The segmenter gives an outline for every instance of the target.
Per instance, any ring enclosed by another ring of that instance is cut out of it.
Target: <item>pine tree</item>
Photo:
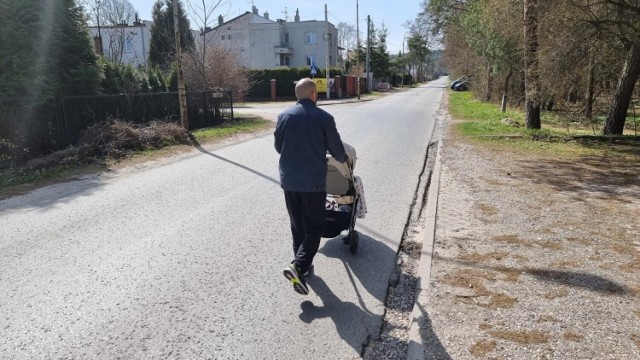
[[[171,64],[175,59],[175,39],[173,15],[173,1],[178,1],[178,7],[180,34],[180,39],[182,51],[186,52],[194,48],[195,42],[193,35],[190,30],[190,25],[183,8],[182,3],[178,0],[157,0],[153,8],[153,24],[151,28],[151,35],[149,53],[149,62],[153,65],[159,66],[162,70],[168,70]]]

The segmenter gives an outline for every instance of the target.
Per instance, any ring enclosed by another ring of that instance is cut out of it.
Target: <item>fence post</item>
[[[337,98],[342,98],[342,93],[341,78],[340,76],[336,76],[334,82],[334,87],[336,90]]]
[[[234,117],[233,106],[233,94],[231,90],[229,90],[229,95],[228,93],[229,98],[229,102],[231,111],[231,119],[235,118]]]
[[[204,124],[205,127],[209,126],[215,122],[215,116],[213,120],[210,120],[210,110],[208,105],[207,96],[207,91],[202,91],[203,101],[204,111],[205,115]]]
[[[122,111],[122,115],[125,121],[132,121],[130,118],[127,104],[127,100],[125,95],[126,94],[122,93],[120,95],[120,100]]]
[[[271,101],[276,101],[277,96],[276,91],[276,81],[275,79],[271,79],[270,83],[271,87],[270,89],[271,93]]]

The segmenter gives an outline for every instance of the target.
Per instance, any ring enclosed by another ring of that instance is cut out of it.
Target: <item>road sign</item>
[[[317,68],[313,65],[311,65],[310,68],[310,72],[311,76],[315,76],[317,73]]]
[[[315,78],[313,80],[316,85],[318,94],[319,93],[326,93],[327,89],[327,84],[326,79],[322,78]]]

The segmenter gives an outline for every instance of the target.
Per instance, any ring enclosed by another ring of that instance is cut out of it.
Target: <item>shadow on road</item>
[[[310,324],[313,320],[323,318],[331,318],[335,325],[337,331],[341,338],[360,354],[363,352],[363,346],[366,341],[366,335],[364,338],[359,324],[368,324],[374,322],[376,316],[353,303],[344,301],[337,297],[329,288],[322,278],[316,276],[308,277],[307,283],[322,300],[322,306],[318,306],[310,301],[305,301],[300,304],[302,312],[298,317],[305,323]]]
[[[228,163],[243,169],[261,177],[279,186],[281,185],[279,181],[267,175],[250,168],[246,166],[223,157],[210,152],[207,150],[193,138],[191,138],[195,148],[201,152],[217,159]]]
[[[439,339],[433,328],[433,325],[426,309],[421,304],[417,303],[415,304],[420,312],[420,315],[417,321],[420,326],[420,331],[424,349],[424,359],[445,360],[450,360],[451,358],[446,349]]]
[[[33,207],[46,209],[50,206],[55,205],[69,203],[80,197],[89,196],[100,189],[105,184],[98,175],[93,175],[88,178],[67,180],[61,183],[46,186],[42,188],[35,189],[24,195],[10,197],[0,201],[0,211],[10,209],[15,210],[25,208]]]

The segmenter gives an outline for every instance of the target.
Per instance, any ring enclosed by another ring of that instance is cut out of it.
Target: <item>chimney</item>
[[[258,14],[258,9],[254,4],[252,7],[253,14],[259,15]]]
[[[269,13],[267,12],[264,13],[264,18],[269,19]]]
[[[296,12],[295,19],[294,17],[295,22],[300,22],[299,10],[297,9],[296,8]]]
[[[222,15],[219,15],[218,20],[218,24],[219,26],[223,25],[224,22],[223,17]]]

